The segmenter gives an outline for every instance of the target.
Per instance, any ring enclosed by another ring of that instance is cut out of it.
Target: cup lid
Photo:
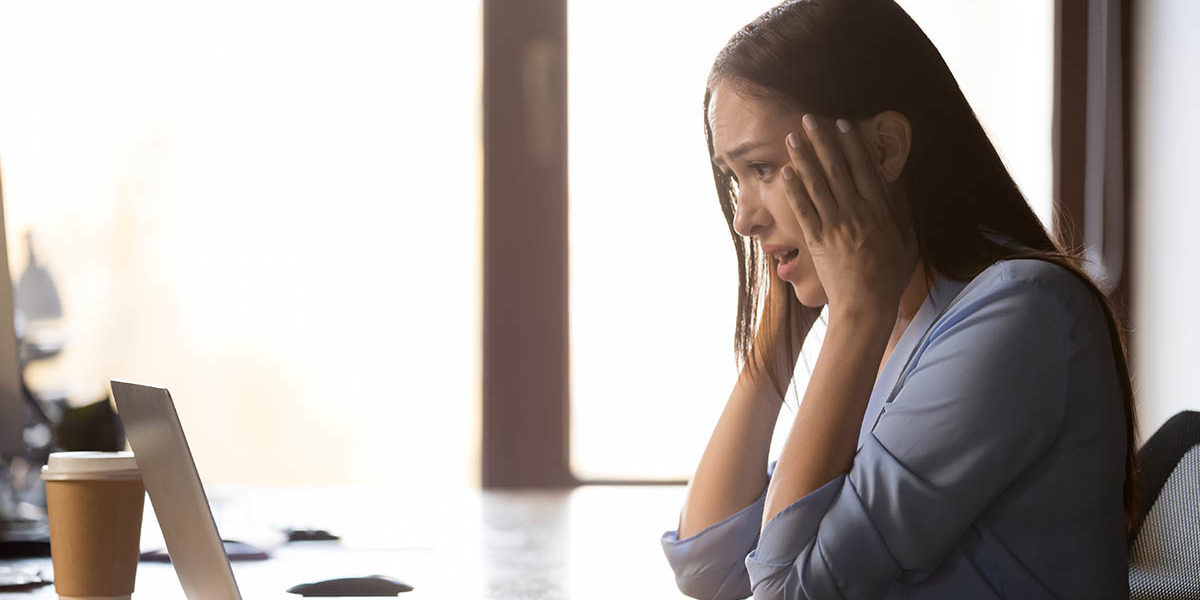
[[[77,452],[56,452],[49,455],[48,463],[42,469],[43,479],[50,480],[75,479],[140,479],[140,474],[134,454],[128,451],[114,452],[79,451]]]

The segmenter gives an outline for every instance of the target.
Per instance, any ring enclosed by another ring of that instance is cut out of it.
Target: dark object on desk
[[[25,406],[24,455],[6,461],[0,460],[0,519],[0,558],[49,557],[49,527],[45,506],[45,489],[39,470],[53,448],[52,421],[47,413],[56,407],[39,402],[22,382],[21,387]]]
[[[333,541],[340,540],[340,537],[321,529],[302,529],[286,528],[285,532],[287,536],[288,542],[325,541]]]
[[[104,451],[124,451],[126,441],[123,426],[109,399],[106,397],[92,404],[66,410],[57,429],[56,442],[64,451],[81,451],[85,450]]]
[[[258,561],[270,558],[268,553],[252,545],[237,541],[229,540],[222,541],[226,555],[231,562],[240,561]],[[163,548],[144,552],[140,556],[140,560],[144,562],[160,562],[167,563],[171,562],[167,552]]]
[[[0,558],[34,557],[49,556],[49,527],[48,520],[42,515],[13,515],[7,518],[0,519]]]
[[[0,592],[10,592],[29,591],[53,583],[51,579],[46,578],[41,571],[25,571],[6,566],[0,565]]]
[[[1129,573],[1130,597],[1135,600],[1190,598],[1200,598],[1200,504],[1200,412],[1184,411],[1172,417],[1138,451],[1140,479],[1137,483],[1141,513],[1131,532]]]
[[[382,597],[395,596],[401,593],[414,590],[411,586],[390,577],[379,575],[361,577],[335,579],[297,585],[286,590],[290,593],[298,594],[307,597]]]
[[[19,558],[31,558],[46,557],[50,556],[50,549],[49,532],[44,540],[14,540],[10,538],[0,539],[0,560]]]

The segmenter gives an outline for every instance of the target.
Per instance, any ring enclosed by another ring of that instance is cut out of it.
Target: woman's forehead
[[[749,142],[761,141],[775,137],[780,127],[785,127],[790,115],[774,102],[758,94],[748,94],[735,83],[727,83],[723,81],[716,85],[710,98],[708,115],[710,128],[713,137],[714,159],[719,161],[728,150]]]
[[[713,89],[708,108],[708,116],[710,123],[716,120],[726,120],[732,117],[754,117],[761,118],[774,111],[770,103],[760,94],[751,93],[750,84],[734,80],[723,79]]]
[[[710,100],[708,115],[709,123],[715,134],[719,130],[742,130],[759,125],[772,119],[772,112],[763,101],[739,92],[726,84],[722,84],[715,88]]]

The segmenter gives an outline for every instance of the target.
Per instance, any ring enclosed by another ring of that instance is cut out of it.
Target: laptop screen
[[[240,595],[179,419],[167,389],[113,380],[111,391],[165,540],[168,552],[186,596],[192,600],[240,600]]]

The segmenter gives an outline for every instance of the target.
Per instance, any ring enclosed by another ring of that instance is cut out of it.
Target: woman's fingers
[[[884,191],[879,168],[873,161],[857,130],[848,119],[837,119],[836,127],[855,187],[859,195],[864,199],[882,201],[887,197]]]
[[[832,190],[835,201],[840,208],[845,208],[861,199],[852,177],[843,152],[841,135],[835,130],[833,121],[819,117],[811,113],[803,116],[802,121],[808,138],[815,153],[820,162],[821,171],[827,183],[828,188]]]
[[[835,125],[839,132],[846,157],[849,162],[855,184],[860,194],[865,200],[879,204],[892,216],[894,222],[899,225],[901,231],[909,231],[911,223],[911,217],[906,204],[901,201],[894,202],[889,200],[890,196],[886,191],[886,186],[880,165],[872,159],[858,131],[848,119],[839,119]]]
[[[791,164],[783,170],[792,206],[810,241],[825,228],[829,227],[843,217],[850,218],[859,203],[867,202],[883,208],[904,231],[912,221],[907,207],[891,202],[880,166],[875,162],[858,131],[848,119],[831,120],[807,113],[802,119],[804,135],[793,131],[785,139]]]
[[[785,165],[781,171],[793,211],[800,225],[807,241],[814,241],[820,233],[822,225],[821,218],[793,167]]]
[[[838,204],[826,180],[824,172],[807,139],[797,133],[793,132],[788,134],[786,142],[792,170],[798,177],[793,179],[793,183],[798,179],[815,209],[816,214],[822,224],[830,222],[836,215],[838,211]]]

